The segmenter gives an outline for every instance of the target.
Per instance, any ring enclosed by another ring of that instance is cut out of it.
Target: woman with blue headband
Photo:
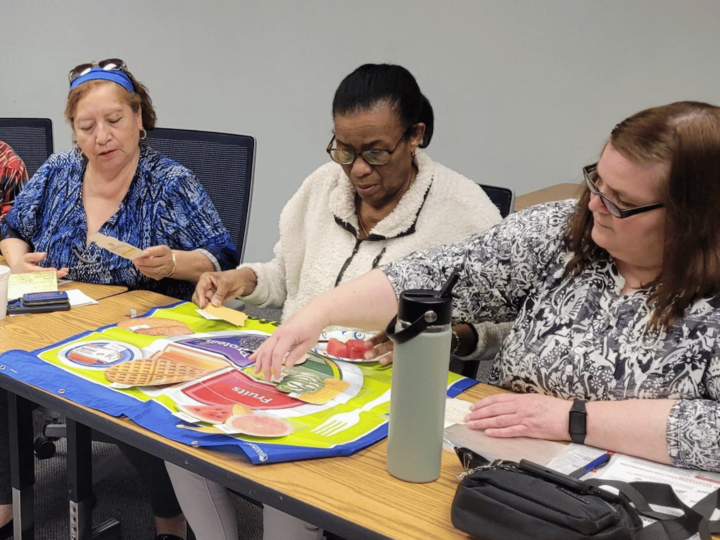
[[[74,149],[51,156],[16,199],[13,207],[0,226],[0,248],[14,273],[54,269],[58,276],[86,282],[125,285],[133,289],[146,289],[188,300],[201,273],[235,268],[239,261],[238,253],[208,196],[191,171],[143,144],[147,131],[154,128],[156,117],[147,89],[128,72],[122,60],[112,59],[98,63],[80,65],[69,73],[70,87],[65,113],[77,143]],[[186,524],[162,460],[123,444],[119,445],[150,489],[158,540],[185,540]],[[12,502],[9,473],[7,396],[2,390],[0,399],[0,539],[12,536]],[[131,262],[93,244],[87,240],[97,231],[141,248],[146,255]]]
[[[128,72],[123,60],[111,59],[95,64],[83,64],[69,72],[70,90],[64,115],[72,127],[76,145],[74,149],[51,156],[16,200],[14,208],[3,222],[0,232],[0,248],[14,273],[51,269],[57,270],[58,276],[86,282],[125,285],[132,289],[145,289],[188,300],[201,273],[235,268],[239,261],[237,250],[207,194],[190,171],[142,143],[147,131],[154,129],[156,117],[147,89]],[[129,261],[101,248],[89,240],[97,231],[143,249],[145,256]]]

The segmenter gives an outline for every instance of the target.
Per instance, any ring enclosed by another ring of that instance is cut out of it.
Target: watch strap
[[[568,430],[572,443],[584,444],[587,430],[587,423],[586,400],[575,399],[569,413],[569,419]]]

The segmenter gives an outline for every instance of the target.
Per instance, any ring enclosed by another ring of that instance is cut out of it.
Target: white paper
[[[524,437],[506,438],[488,437],[483,431],[471,429],[462,424],[455,424],[445,429],[444,437],[456,446],[469,448],[489,460],[498,459],[517,461],[524,459],[543,465],[565,451],[566,445],[555,442]]]
[[[688,506],[693,506],[707,495],[720,488],[720,474],[696,470],[679,468],[621,454],[614,454],[606,466],[583,476],[582,479],[599,478],[629,482],[643,481],[669,484],[681,500]],[[569,474],[603,454],[605,450],[577,444],[569,444],[565,452],[548,463],[548,467]],[[653,505],[654,510],[671,514],[680,514],[675,510]],[[640,516],[645,526],[655,521],[642,515]],[[717,519],[718,510],[711,519]]]
[[[93,304],[98,304],[98,302],[84,293],[78,289],[72,289],[66,291],[71,306],[75,307]]]
[[[444,427],[446,428],[454,424],[465,424],[464,418],[470,411],[470,407],[473,402],[468,401],[456,398],[447,398],[446,402]]]

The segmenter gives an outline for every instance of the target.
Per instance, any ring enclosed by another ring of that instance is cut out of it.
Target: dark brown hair
[[[657,279],[649,285],[651,289],[648,301],[653,310],[648,329],[670,329],[676,319],[682,317],[686,308],[698,299],[720,292],[720,108],[703,102],[679,102],[644,110],[628,118],[615,126],[607,143],[635,164],[663,163],[668,165],[667,177],[662,184],[660,200],[665,206],[666,212],[662,270]],[[593,242],[591,235],[594,217],[588,207],[591,192],[585,188],[565,233],[569,249],[575,254],[565,268],[566,275],[578,275],[594,262],[608,258],[608,253]]]
[[[131,93],[121,86],[113,82],[104,80],[92,80],[81,84],[71,91],[68,96],[64,113],[66,119],[72,127],[78,102],[94,88],[99,85],[109,83],[115,86],[119,97],[136,113],[141,112],[143,128],[148,131],[155,128],[156,120],[156,114],[148,90],[143,84],[136,80],[130,72],[125,70],[125,72],[132,82],[135,89],[135,93]]]

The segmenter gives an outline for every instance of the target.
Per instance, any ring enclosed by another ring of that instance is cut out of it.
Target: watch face
[[[585,402],[581,400],[575,400],[569,414],[569,432],[572,442],[576,443],[583,444],[586,434],[586,425],[587,415],[585,409]]]
[[[585,435],[586,431],[586,413],[576,411],[570,412],[570,423],[569,430],[571,434],[580,434]]]

